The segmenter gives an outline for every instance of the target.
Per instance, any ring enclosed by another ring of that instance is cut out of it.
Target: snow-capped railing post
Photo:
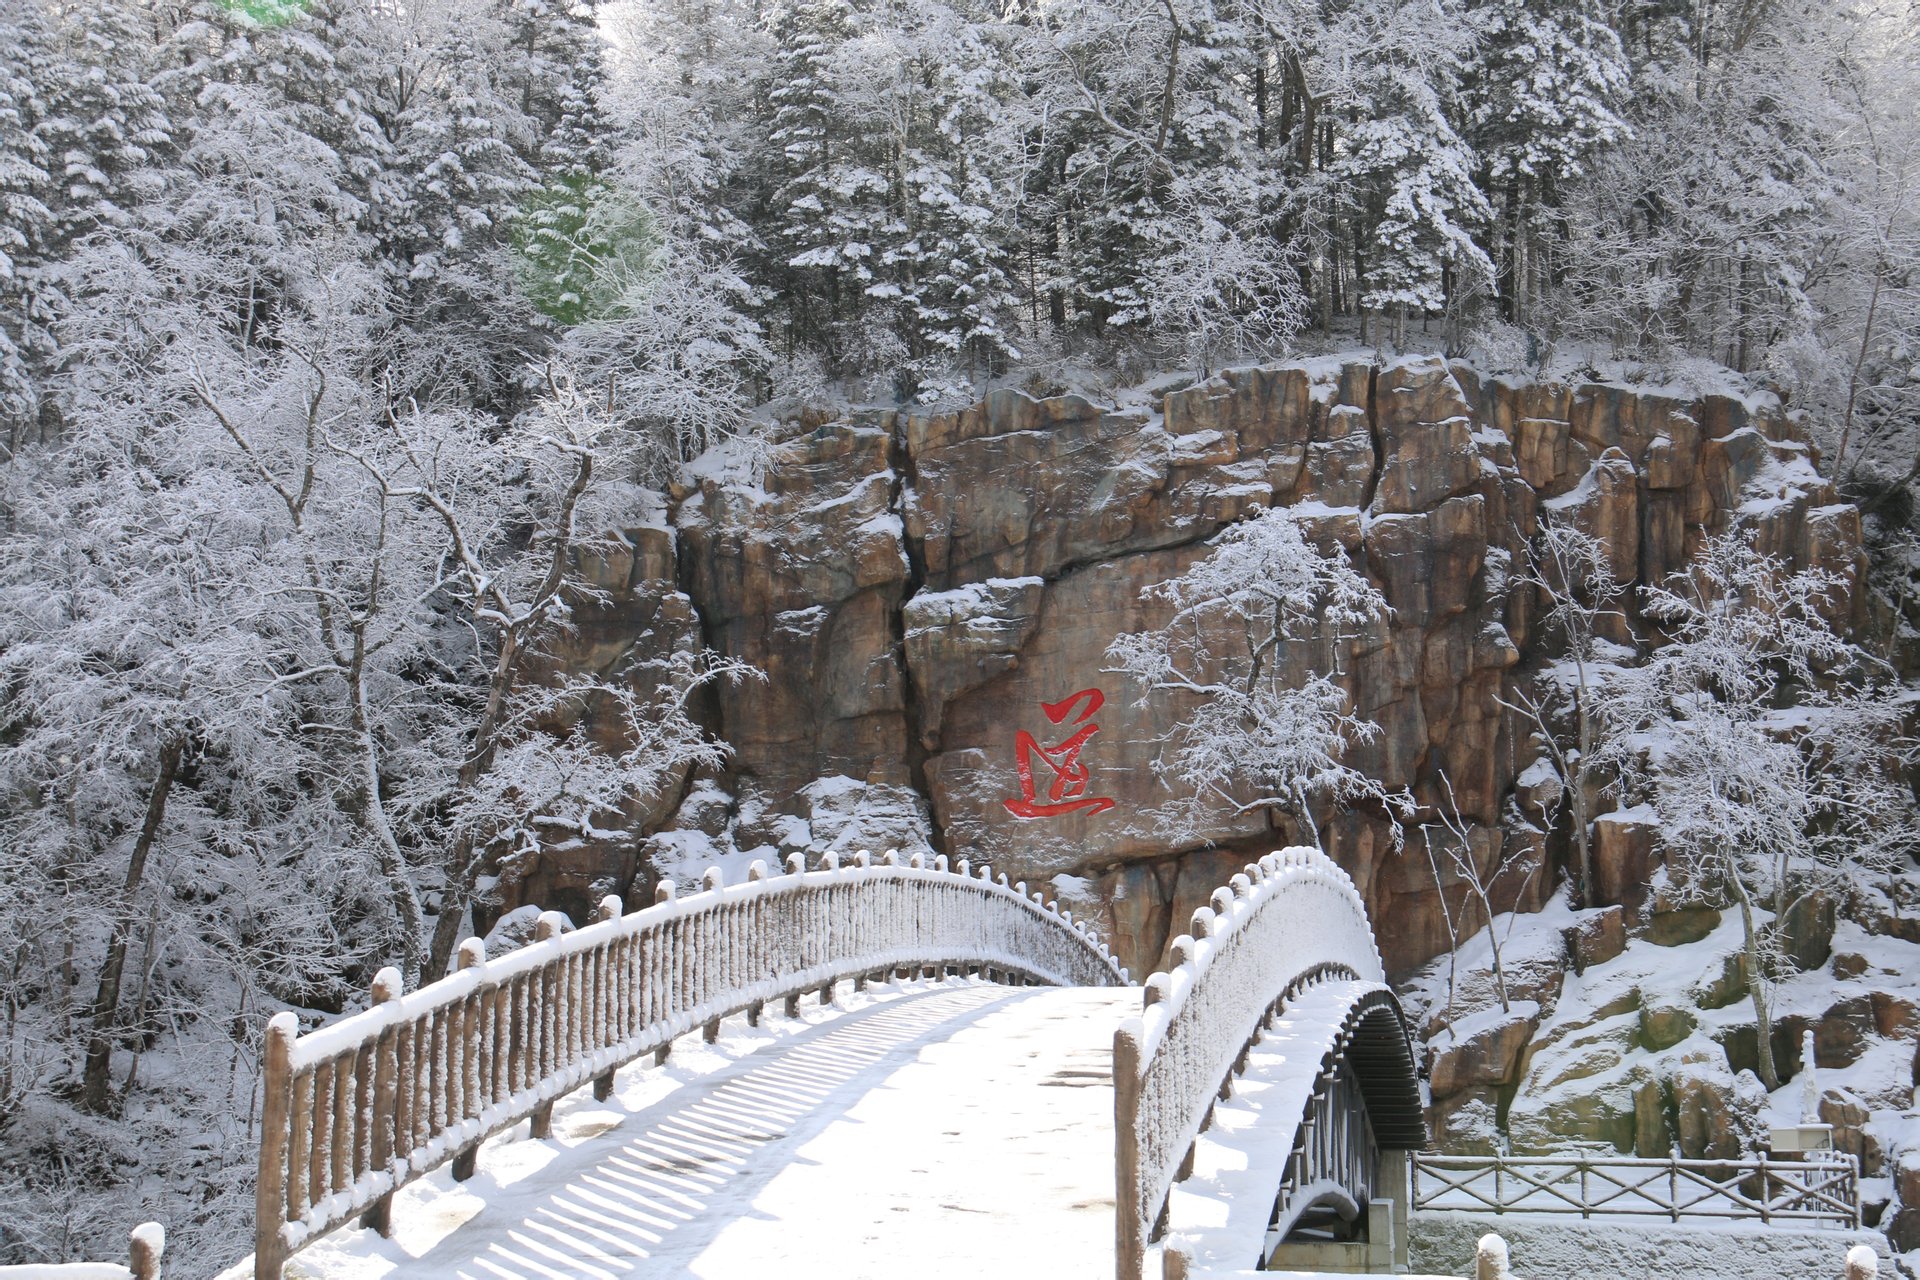
[[[136,1226],[129,1235],[127,1264],[82,1262],[55,1264],[0,1265],[0,1280],[62,1280],[69,1277],[73,1280],[162,1280],[165,1233],[161,1224],[149,1221]]]
[[[263,1095],[259,1177],[256,1188],[256,1274],[277,1279],[281,1273],[287,1253],[281,1241],[281,1224],[286,1220],[288,1147],[295,1136],[292,1127],[292,1050],[299,1031],[294,1014],[282,1012],[270,1019],[266,1032],[262,1078]]]
[[[135,1227],[130,1234],[129,1247],[129,1271],[133,1280],[162,1280],[165,1234],[161,1224],[154,1222],[148,1222]]]
[[[463,946],[453,974],[408,995],[391,969],[377,977],[372,1008],[302,1037],[291,1014],[276,1015],[267,1038],[254,1274],[277,1279],[291,1253],[355,1216],[385,1232],[392,1192],[450,1160],[457,1178],[471,1174],[480,1143],[522,1119],[536,1139],[550,1134],[554,1101],[584,1084],[609,1097],[615,1070],[651,1052],[659,1063],[676,1037],[697,1030],[710,1039],[734,1012],[756,1018],[769,1001],[782,1000],[792,1016],[807,992],[831,1002],[838,981],[874,974],[989,970],[1019,984],[1122,985],[1128,978],[1104,944],[1038,896],[926,859],[840,857],[829,851],[810,872],[796,854],[777,877],[759,863],[739,885],[710,870],[699,893],[682,898],[663,880],[652,906],[623,916],[618,898],[603,899],[593,922],[573,931],[558,913],[542,913],[531,944],[494,959],[476,939]]]
[[[397,1065],[398,1033],[393,1026],[385,1026],[377,1033],[372,1060],[371,1110],[368,1116],[371,1167],[384,1172],[390,1170],[396,1149],[395,1119],[397,1100]],[[376,973],[371,990],[371,1006],[378,1008],[399,997],[404,982],[398,968],[388,966]],[[389,1191],[377,1199],[367,1208],[361,1219],[362,1225],[384,1237],[391,1234],[391,1195]]]
[[[456,972],[462,972],[484,965],[487,958],[484,940],[476,937],[465,940],[460,945],[456,961]],[[452,1161],[451,1171],[454,1181],[467,1181],[476,1171],[479,1142],[474,1142],[462,1148]],[[467,1053],[462,1055],[463,1076],[470,1076],[473,1069],[473,1054]],[[477,1081],[469,1079],[464,1082],[468,1092],[477,1087]]]
[[[1119,1280],[1144,1280],[1148,1247],[1164,1226],[1169,1191],[1185,1170],[1215,1104],[1231,1095],[1233,1075],[1275,1008],[1298,984],[1323,971],[1380,984],[1385,975],[1363,904],[1348,876],[1321,852],[1297,847],[1267,855],[1219,890],[1194,915],[1191,932],[1172,941],[1170,970],[1147,979],[1140,1016],[1124,1022],[1113,1040],[1116,1137],[1116,1269]]]

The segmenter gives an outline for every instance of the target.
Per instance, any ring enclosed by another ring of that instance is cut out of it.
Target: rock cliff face
[[[642,597],[685,593],[711,646],[759,665],[771,678],[720,692],[713,726],[738,752],[727,776],[697,785],[666,828],[625,850],[554,853],[547,863],[600,859],[600,867],[534,869],[524,883],[551,886],[625,877],[698,850],[924,841],[1057,889],[1095,915],[1136,970],[1153,967],[1196,904],[1251,854],[1293,837],[1281,816],[1218,811],[1198,837],[1170,846],[1155,814],[1172,797],[1153,770],[1160,742],[1185,707],[1104,668],[1115,636],[1166,625],[1166,608],[1141,593],[1190,566],[1226,524],[1273,503],[1296,507],[1322,546],[1337,546],[1382,587],[1393,617],[1347,647],[1343,677],[1360,711],[1384,730],[1356,764],[1434,804],[1443,770],[1484,858],[1519,845],[1533,867],[1561,855],[1560,838],[1517,821],[1511,793],[1536,754],[1498,699],[1539,650],[1533,598],[1508,586],[1543,506],[1607,540],[1622,580],[1654,581],[1684,563],[1706,533],[1737,519],[1753,526],[1763,549],[1860,580],[1858,512],[1835,500],[1796,421],[1769,397],[1685,399],[1610,385],[1529,385],[1485,378],[1434,357],[1384,363],[1326,361],[1228,372],[1201,385],[1117,407],[1001,389],[961,413],[870,411],[794,424],[759,483],[710,477],[673,495],[678,562],[671,582],[634,573],[605,606],[615,618],[645,607]],[[1364,890],[1391,968],[1403,972],[1446,946],[1440,894],[1417,842],[1397,853],[1384,815],[1330,814],[1321,838]],[[1646,851],[1627,826],[1603,839],[1622,900],[1644,887]],[[1086,789],[1054,796],[1046,750],[1077,737]],[[1549,872],[1503,886],[1506,902],[1532,906],[1551,885]]]

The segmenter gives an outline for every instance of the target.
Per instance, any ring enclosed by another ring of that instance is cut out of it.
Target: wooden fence
[[[19,1280],[161,1280],[165,1235],[160,1223],[148,1222],[134,1228],[130,1234],[128,1264],[114,1263],[33,1264],[21,1266],[0,1266],[0,1280],[15,1278]]]
[[[1477,1212],[1577,1214],[1584,1218],[1619,1215],[1669,1219],[1731,1219],[1850,1229],[1860,1226],[1858,1167],[1851,1155],[1823,1152],[1818,1159],[1781,1161],[1763,1154],[1736,1161],[1565,1156],[1445,1156],[1420,1153],[1414,1156],[1415,1208]]]
[[[1347,874],[1320,851],[1297,846],[1269,855],[1239,873],[1193,916],[1192,934],[1175,939],[1171,971],[1151,976],[1143,986],[1144,1011],[1116,1031],[1113,1054],[1116,1119],[1116,1261],[1119,1280],[1142,1280],[1149,1245],[1163,1220],[1167,1198],[1218,1098],[1223,1097],[1248,1048],[1285,993],[1317,971],[1337,970],[1366,981],[1383,982],[1384,972],[1362,901]]]
[[[651,1051],[662,1061],[672,1040],[698,1027],[714,1039],[723,1017],[744,1011],[756,1022],[765,1003],[782,999],[791,1015],[803,994],[818,990],[827,999],[836,981],[902,969],[977,972],[1002,980],[1059,985],[1123,985],[1128,976],[1093,931],[983,866],[971,875],[967,862],[901,865],[891,853],[877,866],[862,852],[845,868],[829,853],[818,870],[805,871],[797,854],[781,876],[755,862],[746,882],[728,887],[709,869],[704,891],[675,901],[668,883],[656,905],[622,917],[619,898],[605,899],[598,921],[569,934],[555,913],[542,915],[534,943],[492,962],[477,938],[462,945],[458,972],[406,996],[393,969],[376,977],[373,1008],[302,1036],[292,1013],[275,1015],[267,1036],[255,1258],[256,1280],[278,1280],[289,1255],[356,1216],[385,1232],[392,1192],[451,1159],[456,1179],[470,1175],[479,1143],[523,1118],[545,1137],[554,1100],[588,1081],[606,1098],[618,1068]]]

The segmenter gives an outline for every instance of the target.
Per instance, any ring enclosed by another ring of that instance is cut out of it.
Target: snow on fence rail
[[[1113,1056],[1116,1120],[1116,1261],[1118,1280],[1143,1280],[1148,1245],[1163,1219],[1167,1198],[1217,1098],[1222,1097],[1254,1037],[1289,989],[1319,970],[1379,983],[1385,976],[1363,903],[1348,875],[1320,851],[1294,846],[1266,856],[1233,878],[1193,915],[1192,932],[1173,941],[1171,971],[1152,975],[1144,985],[1142,1015],[1127,1021],[1115,1034]]]
[[[1419,1209],[1573,1214],[1586,1217],[1624,1215],[1680,1219],[1717,1218],[1853,1229],[1860,1225],[1858,1170],[1852,1155],[1822,1152],[1819,1159],[1789,1162],[1769,1159],[1765,1153],[1737,1161],[1567,1156],[1446,1156],[1415,1153],[1415,1207]]]
[[[458,972],[404,996],[391,968],[376,976],[373,1008],[300,1037],[293,1014],[277,1014],[268,1025],[254,1275],[277,1280],[289,1255],[358,1214],[384,1232],[393,1192],[451,1158],[457,1178],[469,1175],[479,1142],[521,1119],[532,1118],[534,1137],[545,1136],[554,1099],[591,1080],[599,1097],[610,1094],[614,1070],[700,1026],[712,1040],[722,1017],[745,1010],[756,1021],[766,1001],[784,998],[790,1015],[804,993],[897,968],[951,968],[1055,985],[1122,985],[1128,976],[1093,931],[984,867],[901,864],[892,852],[877,866],[864,851],[846,868],[831,853],[811,872],[796,854],[778,876],[756,861],[744,883],[726,887],[717,868],[707,871],[704,891],[676,900],[666,883],[656,905],[622,917],[618,897],[604,900],[598,921],[565,935],[557,913],[543,914],[533,944],[490,962],[479,939],[462,944]]]
[[[0,1280],[161,1280],[165,1238],[164,1230],[158,1222],[148,1222],[135,1227],[130,1234],[128,1264],[103,1263],[36,1264],[0,1266]]]

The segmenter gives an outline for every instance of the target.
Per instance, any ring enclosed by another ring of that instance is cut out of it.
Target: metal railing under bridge
[[[1414,1156],[1414,1208],[1489,1213],[1550,1213],[1583,1217],[1625,1216],[1669,1219],[1730,1219],[1810,1227],[1852,1229],[1860,1226],[1859,1174],[1854,1158],[1847,1153],[1823,1152],[1790,1162],[1762,1154],[1729,1161],[1591,1156],[1448,1156],[1419,1153]]]

